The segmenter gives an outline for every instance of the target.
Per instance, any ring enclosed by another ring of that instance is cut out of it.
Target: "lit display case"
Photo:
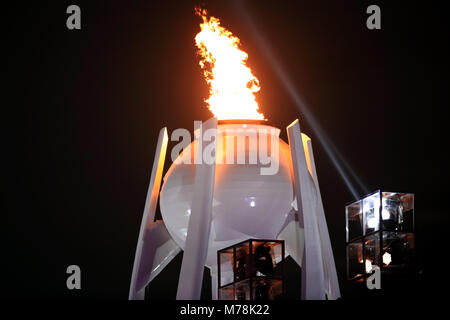
[[[273,300],[281,297],[284,292],[284,282],[283,263],[285,254],[284,241],[280,240],[272,240],[250,239],[218,251],[218,300]]]
[[[372,266],[379,266],[382,273],[393,273],[412,269],[414,265],[414,193],[384,192],[379,190],[366,196],[362,199],[346,205],[346,232],[347,254],[347,278],[350,280],[363,278],[371,274]]]

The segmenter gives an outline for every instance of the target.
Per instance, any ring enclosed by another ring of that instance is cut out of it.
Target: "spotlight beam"
[[[320,143],[336,169],[347,188],[355,199],[359,199],[360,194],[368,194],[368,189],[359,177],[354,171],[321,127],[303,100],[293,84],[290,80],[287,74],[258,30],[252,19],[240,1],[232,1],[238,8],[239,14],[242,14],[249,27],[263,52],[273,68],[302,115],[310,125]],[[359,193],[347,173],[347,172],[351,175],[358,185],[359,189]]]

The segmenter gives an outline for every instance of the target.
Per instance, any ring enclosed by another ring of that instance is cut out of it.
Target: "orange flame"
[[[202,17],[203,22],[200,24],[201,30],[195,37],[196,46],[199,48],[199,54],[201,57],[199,64],[203,70],[206,81],[209,84],[210,94],[209,98],[205,100],[209,109],[218,120],[235,119],[251,119],[264,120],[264,115],[258,111],[259,107],[254,94],[260,90],[258,79],[252,73],[249,67],[245,66],[248,54],[238,48],[240,40],[229,31],[221,26],[219,19],[212,17],[207,18],[207,11],[196,8],[196,14]]]

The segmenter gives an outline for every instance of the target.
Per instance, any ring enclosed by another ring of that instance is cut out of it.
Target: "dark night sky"
[[[196,1],[39,1],[32,4],[17,4],[2,11],[6,14],[4,46],[8,101],[3,103],[4,152],[6,181],[2,199],[4,249],[2,255],[2,295],[11,298],[50,298],[127,299],[136,243],[158,134],[161,127],[193,129],[193,120],[206,120],[212,116],[203,103],[208,91],[199,66],[193,39],[199,28],[200,19],[193,14]],[[306,133],[313,139],[320,185],[344,297],[352,297],[351,289],[345,279],[345,234],[344,205],[353,198],[319,143],[309,123],[305,122],[239,10],[246,10],[312,113],[370,191],[378,189],[412,192],[416,195],[416,235],[418,260],[424,279],[417,288],[417,295],[434,293],[425,290],[436,286],[436,275],[444,267],[437,264],[450,220],[445,200],[448,196],[447,138],[448,78],[448,22],[440,2],[428,3],[361,1],[260,1],[241,1],[243,6],[236,6],[233,1],[206,1],[206,8],[239,38],[249,57],[248,63],[262,86],[257,98],[264,115],[282,131],[282,138],[286,140],[285,127],[298,117]],[[156,280],[153,290],[163,298],[174,298],[181,256]],[[67,291],[65,268],[71,264],[81,265],[82,273],[82,291]],[[69,4],[79,4],[82,12],[82,31],[69,31],[66,27],[66,9]],[[379,4],[382,11],[382,30],[371,31],[365,27],[368,4]]]

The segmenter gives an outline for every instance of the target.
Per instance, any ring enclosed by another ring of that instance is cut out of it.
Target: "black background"
[[[2,104],[4,179],[2,197],[3,234],[2,270],[2,296],[6,298],[109,299],[127,299],[136,243],[159,129],[167,125],[169,132],[177,128],[193,129],[193,120],[207,120],[211,115],[203,102],[209,93],[197,60],[193,38],[199,30],[200,19],[194,13],[195,1],[36,1],[32,3],[21,2],[3,9],[3,43],[6,98]],[[282,129],[282,138],[286,140],[285,127],[299,117],[303,128],[313,141],[320,185],[344,299],[360,298],[345,280],[345,234],[344,205],[354,199],[316,138],[313,128],[306,122],[255,38],[242,14],[243,9],[249,15],[313,114],[331,139],[370,191],[378,189],[413,192],[416,200],[416,250],[422,277],[413,291],[414,296],[440,297],[444,282],[448,250],[445,246],[449,220],[447,207],[448,191],[447,141],[448,75],[448,24],[442,2],[376,1],[259,1],[205,1],[205,8],[241,39],[242,47],[249,55],[248,63],[262,86],[257,98],[261,110],[271,123]],[[181,255],[154,281],[152,299],[174,299]],[[66,267],[73,263],[82,268],[82,290],[69,291],[66,287]],[[382,14],[382,30],[367,30],[365,10],[369,4],[379,4]],[[66,7],[78,3],[82,13],[82,30],[66,29]],[[296,269],[291,267],[290,282],[297,283]],[[204,298],[210,293],[206,276]],[[291,299],[299,292],[293,288]]]

